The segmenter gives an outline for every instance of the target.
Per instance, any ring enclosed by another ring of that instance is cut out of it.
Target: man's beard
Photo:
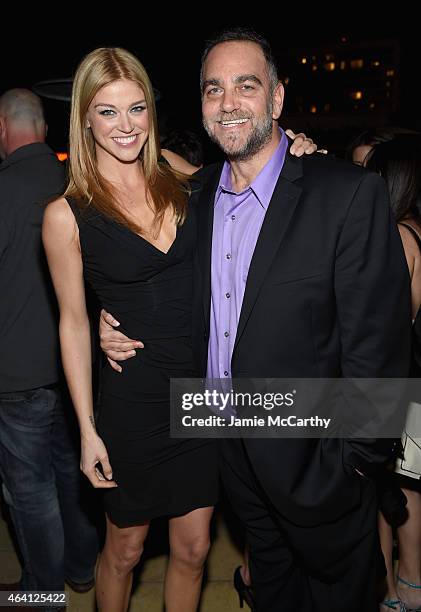
[[[265,116],[257,122],[250,133],[246,141],[242,147],[234,150],[229,146],[230,142],[235,145],[236,139],[226,141],[222,141],[217,138],[211,130],[208,123],[203,118],[203,125],[211,140],[220,147],[227,156],[230,161],[245,161],[251,158],[255,155],[271,140],[273,127],[272,112],[272,104],[268,104]],[[232,120],[237,120],[246,118],[252,120],[247,116],[235,114],[231,116],[227,115],[222,118],[227,121]]]

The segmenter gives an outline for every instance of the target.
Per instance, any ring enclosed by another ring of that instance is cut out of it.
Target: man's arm
[[[368,173],[363,175],[350,205],[338,242],[335,266],[335,292],[340,331],[342,375],[348,379],[371,378],[407,378],[409,369],[411,328],[410,294],[409,277],[402,245],[396,225],[392,217],[386,185],[378,175]],[[345,461],[367,473],[378,464],[387,459],[393,450],[394,442],[385,438],[367,440],[349,440],[349,455]],[[398,398],[391,395],[381,407],[392,412],[399,407]],[[350,409],[358,409],[358,404],[351,402]]]
[[[136,355],[136,349],[145,347],[141,341],[130,339],[121,332],[116,329],[120,324],[111,314],[102,309],[100,317],[99,328],[100,345],[107,357],[110,364],[117,372],[121,372],[122,368],[118,362],[126,360]]]
[[[342,352],[341,359],[343,377],[360,378],[407,377],[410,349],[410,295],[409,276],[402,245],[396,224],[392,217],[387,189],[383,179],[374,174],[367,173],[363,176],[350,205],[337,246],[335,268],[335,289],[340,327]]]

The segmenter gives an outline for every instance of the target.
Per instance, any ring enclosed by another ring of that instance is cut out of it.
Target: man
[[[267,41],[250,31],[228,31],[209,44],[204,54],[201,74],[203,123],[210,137],[219,145],[229,159],[224,165],[205,168],[201,174],[201,186],[193,195],[198,217],[198,249],[196,267],[193,337],[201,372],[209,378],[320,378],[405,377],[408,371],[410,324],[408,277],[399,236],[390,214],[386,189],[380,178],[343,162],[319,156],[293,158],[287,151],[287,139],[277,124],[283,105],[283,93]],[[380,556],[377,533],[375,488],[371,477],[373,466],[383,464],[392,449],[392,443],[358,443],[340,440],[299,440],[249,438],[221,441],[221,475],[233,507],[247,528],[252,581],[258,612],[376,610],[376,586]],[[125,358],[136,345],[125,342],[120,346],[129,353],[108,352],[109,358]],[[103,341],[103,349],[117,346]]]
[[[5,160],[0,165],[0,316],[0,471],[5,499],[9,505],[24,565],[19,589],[28,590],[63,590],[65,577],[77,591],[92,589],[94,568],[98,549],[97,533],[81,506],[80,487],[79,453],[71,435],[70,410],[65,408],[59,383],[60,363],[56,306],[42,247],[41,230],[44,207],[49,198],[62,192],[64,183],[64,169],[53,152],[45,143],[47,128],[40,99],[28,89],[12,89],[0,96],[0,157]]]

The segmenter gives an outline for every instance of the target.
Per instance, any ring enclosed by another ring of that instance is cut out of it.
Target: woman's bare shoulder
[[[60,197],[51,201],[47,204],[45,212],[49,214],[49,216],[53,217],[57,217],[59,218],[67,215],[71,213],[71,209],[67,200],[65,197]]]
[[[67,237],[74,238],[78,233],[78,228],[76,220],[72,210],[66,198],[60,197],[48,203],[45,210],[44,214],[43,231],[44,237],[49,235],[59,241]]]

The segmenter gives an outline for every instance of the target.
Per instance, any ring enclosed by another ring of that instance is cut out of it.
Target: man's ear
[[[273,95],[273,107],[272,118],[275,120],[279,119],[282,111],[284,98],[284,88],[281,82],[279,82],[275,88]]]

